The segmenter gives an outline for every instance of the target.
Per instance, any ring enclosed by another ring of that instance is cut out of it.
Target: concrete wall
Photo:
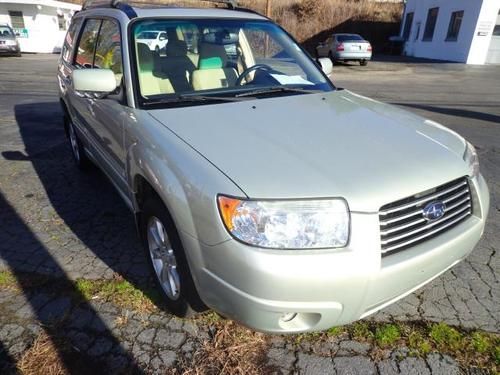
[[[473,38],[481,8],[482,0],[409,0],[406,6],[405,19],[407,13],[414,12],[413,23],[409,39],[406,44],[405,51],[408,55],[436,59],[463,62],[467,62],[471,43]],[[448,29],[452,12],[464,10],[464,15],[458,37],[456,41],[446,41]],[[432,41],[422,41],[427,18],[428,10],[435,7],[439,7],[439,12],[433,38]],[[419,33],[418,38],[415,40],[418,29]]]
[[[19,37],[19,40],[22,52],[31,52],[48,53],[59,52],[65,36],[66,31],[59,31],[57,16],[58,9],[64,16],[66,20],[66,30],[69,25],[71,14],[69,9],[63,9],[44,5],[37,7],[37,5],[29,4],[7,3],[0,3],[0,23],[6,23],[11,25],[11,22],[8,11],[22,11],[24,19],[25,27],[28,31],[28,38]]]

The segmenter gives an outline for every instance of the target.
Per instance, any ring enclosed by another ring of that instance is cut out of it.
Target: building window
[[[412,13],[407,13],[403,30],[403,35],[404,40],[408,40],[409,39],[412,25],[413,22],[414,12],[410,12]]]
[[[422,40],[425,41],[432,41],[438,16],[439,10],[439,8],[435,7],[437,8],[433,8],[429,9],[426,22],[423,38]]]
[[[493,32],[493,36],[500,36],[500,25],[496,25],[494,28]]]
[[[66,21],[63,15],[58,15],[57,17],[59,30],[61,31],[65,31],[66,29]]]
[[[23,15],[24,14],[20,11],[9,11],[9,14],[11,22],[12,28],[17,29],[24,29],[25,27]]]
[[[451,14],[451,17],[447,35],[446,40],[449,41],[457,41],[462,21],[464,15],[464,11],[456,11]]]

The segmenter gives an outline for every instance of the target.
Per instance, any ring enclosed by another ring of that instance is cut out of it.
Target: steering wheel
[[[258,70],[262,70],[268,72],[273,70],[273,68],[268,65],[264,64],[257,64],[255,65],[250,67],[244,70],[238,78],[235,84],[237,86],[241,86],[242,83],[244,79],[247,76],[251,73]]]

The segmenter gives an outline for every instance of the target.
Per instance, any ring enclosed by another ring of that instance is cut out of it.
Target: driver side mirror
[[[318,60],[318,64],[320,65],[324,73],[328,76],[332,73],[333,69],[333,65],[332,61],[328,58],[319,58]]]
[[[159,40],[162,41],[166,40],[168,38],[163,34],[162,33],[159,37]]]
[[[73,87],[75,91],[85,94],[85,93],[108,94],[116,90],[117,86],[115,75],[111,69],[80,69],[72,72],[72,77]]]

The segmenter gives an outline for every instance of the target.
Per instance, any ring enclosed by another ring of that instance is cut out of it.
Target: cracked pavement
[[[1,58],[0,64],[0,270],[10,270],[14,273],[33,273],[67,279],[110,279],[118,274],[139,287],[150,285],[149,274],[133,224],[133,218],[107,179],[96,168],[81,174],[73,164],[63,131],[56,84],[56,55],[26,55],[21,58]],[[333,80],[337,85],[385,102],[393,103],[442,123],[465,136],[478,148],[482,172],[489,184],[491,196],[490,215],[483,239],[467,259],[428,285],[368,319],[378,321],[435,321],[468,328],[476,328],[498,333],[500,316],[500,127],[500,66],[469,67],[458,64],[405,64],[393,62],[373,62],[368,67],[334,66]],[[132,363],[137,363],[137,371],[160,373],[182,361],[189,361],[193,354],[210,336],[209,327],[194,322],[178,320],[165,312],[146,315],[97,301],[76,306],[67,298],[30,290],[23,293],[0,289],[0,373],[8,358],[17,358],[25,352],[47,322],[63,314],[69,317],[63,333],[81,351],[104,362],[112,372],[123,370]],[[319,374],[425,374],[460,373],[461,369],[453,358],[437,353],[431,354],[425,359],[412,357],[404,347],[374,359],[370,345],[340,337],[334,338],[318,347],[308,344],[291,345],[281,337],[272,337],[266,360],[284,373]]]

